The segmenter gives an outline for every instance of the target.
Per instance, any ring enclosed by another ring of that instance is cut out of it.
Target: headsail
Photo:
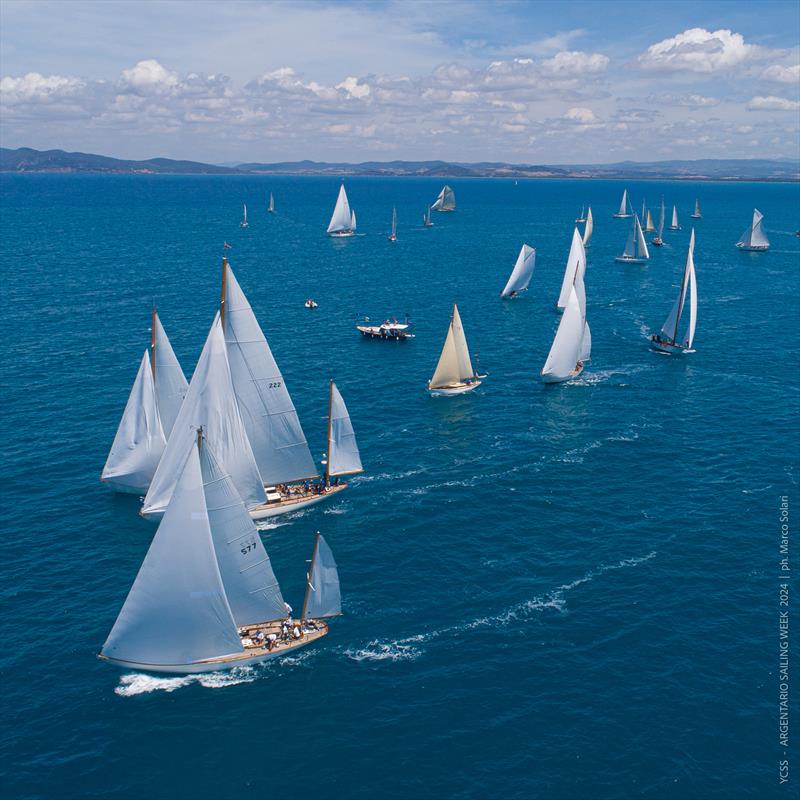
[[[212,540],[197,447],[196,443],[184,450],[173,495],[128,595],[101,652],[103,656],[112,660],[152,666],[185,665],[201,660],[242,652],[242,645],[225,593]]]
[[[585,267],[586,257],[583,242],[577,227],[575,227],[573,233],[571,245],[560,292],[557,304],[557,309],[564,309],[568,301],[570,292],[575,280],[575,275],[580,267]]]
[[[330,385],[329,420],[329,429],[326,473],[328,477],[362,472],[363,469],[354,431],[347,408],[335,383],[331,380]]]
[[[215,455],[230,474],[245,505],[250,508],[265,501],[264,486],[238,407],[232,383],[226,347],[219,314],[217,314],[211,328],[171,434],[145,499],[141,514],[145,516],[157,516],[165,511],[173,494],[184,459],[198,427],[202,426],[208,438],[214,443]]]
[[[167,443],[158,411],[157,398],[150,360],[145,350],[110,451],[101,475],[101,480],[110,484],[120,491],[135,493],[147,492]]]
[[[349,204],[344,185],[342,182],[338,195],[336,203],[327,231],[329,233],[335,233],[350,230],[354,221]]]
[[[153,314],[154,334],[153,339],[154,357],[152,361],[154,369],[154,381],[159,413],[165,436],[169,436],[181,405],[188,389],[188,384],[158,315],[154,309]]]
[[[436,211],[453,211],[456,207],[454,191],[449,186],[445,185],[438,196],[431,208]]]
[[[434,374],[429,384],[430,389],[443,388],[457,384],[475,376],[472,366],[464,331],[460,316],[456,305],[454,303],[451,320],[443,349]]]
[[[310,569],[307,578],[307,588],[303,606],[302,619],[318,619],[341,615],[341,605],[340,586],[337,567],[332,552],[323,537],[318,532],[316,540]]]
[[[513,293],[517,293],[527,289],[533,273],[535,265],[536,250],[526,244],[523,244],[512,272],[505,287],[501,293],[501,297],[507,297]]]
[[[589,244],[593,231],[593,219],[591,206],[590,205],[586,218],[586,222],[582,242],[585,248]]]
[[[254,313],[229,264],[225,263],[223,267],[225,272],[224,287],[225,294],[223,326],[231,377],[240,413],[262,480],[266,486],[315,476],[317,471],[297,414],[284,380]]]

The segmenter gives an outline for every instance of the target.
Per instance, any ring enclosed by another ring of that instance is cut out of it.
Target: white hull
[[[333,238],[343,238],[353,236],[355,235],[355,231],[342,231],[338,232],[332,232],[327,235]]]
[[[296,511],[314,505],[347,488],[348,484],[341,483],[334,486],[327,487],[326,491],[322,494],[306,495],[299,498],[289,498],[276,502],[263,504],[252,509],[248,512],[252,520],[260,520],[275,516],[292,511]]]
[[[634,214],[626,214],[614,213],[612,216],[615,218],[623,219],[632,218]]]
[[[476,380],[468,384],[460,384],[448,387],[433,389],[429,388],[430,396],[448,396],[462,394],[477,388],[481,384],[481,380]]]
[[[621,256],[618,256],[614,258],[616,262],[624,263],[639,264],[643,264],[647,262],[647,259],[641,258]]]
[[[702,218],[700,214],[692,214],[691,216],[690,214],[690,218],[695,219],[700,219]]]
[[[583,362],[578,362],[575,369],[566,377],[557,377],[553,375],[541,373],[541,379],[544,383],[549,384],[564,382],[572,379],[578,376],[582,373],[584,366]]]
[[[737,248],[743,251],[754,252],[763,252],[769,250],[769,245],[748,245],[737,243]]]
[[[668,230],[675,231],[680,230],[680,226],[669,226]]]

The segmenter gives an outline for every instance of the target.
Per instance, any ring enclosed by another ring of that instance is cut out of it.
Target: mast
[[[228,266],[227,257],[223,254],[222,263],[221,297],[220,302],[220,319],[223,329],[225,325],[225,309],[227,290],[227,268]]]
[[[674,345],[677,341],[679,326],[685,300],[685,295],[688,283],[687,276],[690,266],[690,262],[693,257],[694,241],[694,230],[692,230],[692,235],[690,239],[689,253],[687,259],[682,280],[676,317],[674,333],[672,339]]]
[[[317,557],[320,535],[318,531],[317,533],[314,549],[313,551],[309,569],[307,575],[307,583],[301,615],[301,624],[303,623],[306,617],[306,613],[311,587],[311,577],[313,573],[314,564]]]
[[[327,434],[326,455],[325,486],[328,486],[330,482],[330,463],[331,457],[330,446],[331,438],[332,416],[333,384],[333,380],[329,379],[329,408]]]
[[[153,303],[151,318],[151,333],[150,356],[150,363],[154,381],[155,380],[156,374],[156,318],[157,312],[155,303]]]

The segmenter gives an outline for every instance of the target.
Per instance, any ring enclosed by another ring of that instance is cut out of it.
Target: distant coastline
[[[247,162],[227,166],[184,160],[157,158],[145,160],[128,160],[93,154],[55,150],[40,151],[30,148],[9,149],[0,147],[0,172],[31,173],[181,174],[204,175],[263,175],[353,177],[357,176],[404,177],[550,179],[554,178],[650,180],[800,182],[800,162],[788,160],[753,159],[725,159],[677,160],[654,162],[622,162],[607,164],[543,165],[488,162],[468,163],[439,161],[402,161],[347,163],[304,161],[267,163]]]

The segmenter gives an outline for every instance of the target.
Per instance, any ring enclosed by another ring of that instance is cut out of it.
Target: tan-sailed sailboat
[[[475,389],[487,375],[480,375],[473,368],[460,315],[454,303],[447,335],[434,375],[428,383],[428,389],[432,396],[445,396],[461,394]]]

